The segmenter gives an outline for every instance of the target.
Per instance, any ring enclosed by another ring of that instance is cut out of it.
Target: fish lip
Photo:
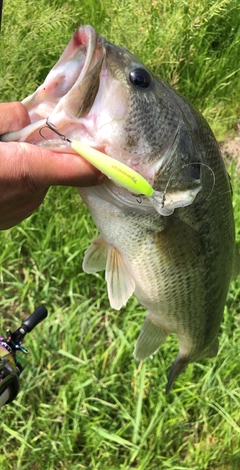
[[[104,38],[98,34],[96,30],[90,25],[85,25],[87,26],[80,27],[75,33],[73,37],[73,43],[75,43],[77,49],[81,48],[82,45],[86,47],[86,58],[82,69],[79,76],[80,81],[84,75],[92,68],[92,63],[94,58],[100,58],[103,54],[103,48]]]
[[[59,106],[61,109],[61,100],[62,102],[62,107],[68,115],[68,109],[72,117],[79,119],[87,115],[93,104],[98,92],[100,76],[102,71],[104,58],[105,58],[105,50],[103,46],[103,39],[92,26],[88,25],[78,29],[72,38],[71,42],[75,51],[76,62],[79,62],[78,69],[78,75],[68,91],[59,102],[54,111],[59,112]],[[68,69],[65,74],[68,78]],[[79,103],[79,109],[77,112],[76,110]],[[85,54],[85,60],[82,59]]]
[[[74,119],[81,117],[73,114],[69,105],[70,101],[74,102],[74,97],[79,91],[79,100],[84,101],[84,96],[86,88],[91,89],[91,84],[86,85],[89,75],[99,61],[99,70],[95,70],[95,79],[102,74],[102,70],[106,68],[104,64],[106,52],[104,46],[104,40],[91,25],[87,25],[80,28],[75,32],[70,41],[57,62],[47,76],[44,82],[34,93],[23,100],[22,102],[28,110],[31,121],[30,125],[19,131],[8,133],[1,137],[1,141],[27,141],[38,145],[41,140],[39,130],[43,126],[44,120],[49,119],[50,123],[54,124],[59,131],[62,129],[61,122],[62,111],[70,127]],[[59,140],[60,137],[46,129],[44,135],[46,140]],[[94,92],[91,91],[91,107],[97,95],[98,87],[96,86]],[[83,86],[82,97],[81,94],[82,84],[85,78],[85,88]],[[85,103],[85,112],[87,107]],[[40,96],[39,102],[37,97]]]

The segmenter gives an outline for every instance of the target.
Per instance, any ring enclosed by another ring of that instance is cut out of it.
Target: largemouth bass
[[[5,140],[25,141],[66,151],[68,144],[50,129],[41,130],[47,119],[61,133],[72,139],[78,140],[124,163],[142,175],[163,197],[158,209],[147,197],[130,192],[107,178],[101,186],[79,189],[80,195],[87,205],[100,234],[86,252],[83,263],[84,272],[91,273],[105,269],[108,293],[111,306],[117,310],[124,306],[131,295],[135,294],[139,301],[148,311],[133,353],[136,359],[143,360],[156,352],[169,334],[176,333],[179,343],[179,353],[170,371],[167,387],[168,392],[177,376],[191,362],[216,355],[218,348],[218,334],[236,255],[234,222],[229,178],[213,134],[203,117],[187,100],[163,81],[157,78],[137,59],[126,50],[110,43],[88,25],[77,30],[66,49],[41,86],[30,96],[23,101],[30,115],[32,124],[20,131],[5,136]]]

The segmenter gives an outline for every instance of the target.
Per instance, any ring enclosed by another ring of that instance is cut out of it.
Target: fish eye
[[[138,88],[145,88],[143,89],[149,88],[150,85],[152,80],[150,74],[146,69],[138,67],[140,68],[135,68],[130,72],[129,77],[131,83]]]

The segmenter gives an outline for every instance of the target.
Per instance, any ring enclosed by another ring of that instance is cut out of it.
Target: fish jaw
[[[34,93],[22,101],[27,109],[31,120],[31,124],[25,128],[19,131],[10,133],[1,137],[1,141],[27,141],[34,144],[39,144],[43,137],[39,131],[47,118],[61,133],[62,129],[67,134],[69,138],[75,138],[76,128],[81,128],[80,118],[88,114],[97,93],[99,85],[99,77],[104,56],[104,51],[101,38],[91,26],[84,26],[77,30],[58,61],[48,74],[44,82]],[[58,136],[48,129],[44,129],[44,137],[49,143],[53,140],[60,140]]]
[[[128,93],[124,85],[113,77],[108,68],[106,57],[106,49],[109,43],[103,38],[90,26],[85,26],[78,29],[58,61],[48,74],[43,84],[31,95],[22,101],[29,113],[31,124],[23,129],[0,136],[2,141],[25,141],[52,149],[61,152],[68,151],[72,152],[67,142],[63,142],[59,136],[46,126],[46,120],[61,134],[72,140],[77,140],[86,145],[91,146],[113,157],[128,163],[133,158],[124,149],[124,119],[129,112],[128,101]]]
[[[86,26],[78,29],[73,36],[65,50],[47,76],[43,84],[31,95],[22,101],[28,110],[30,116],[31,122],[35,122],[41,116],[47,118],[54,112],[56,115],[61,109],[65,110],[70,108],[68,101],[72,101],[72,95],[77,87],[79,90],[79,85],[102,58],[103,54],[103,50],[101,42],[95,30],[90,26]],[[69,111],[73,118],[80,112],[75,108]],[[80,107],[81,97],[77,101],[76,106]]]

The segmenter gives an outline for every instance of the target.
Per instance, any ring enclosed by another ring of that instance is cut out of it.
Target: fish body
[[[45,142],[39,132],[47,119],[56,126],[57,130],[71,139],[78,140],[124,163],[142,175],[163,198],[156,205],[149,198],[133,193],[107,179],[99,186],[79,189],[79,193],[89,209],[100,234],[88,249],[84,257],[83,268],[88,273],[105,270],[109,298],[112,308],[120,309],[133,293],[147,310],[147,315],[140,332],[134,351],[135,358],[142,360],[155,353],[170,333],[176,333],[179,343],[179,353],[171,368],[167,388],[168,392],[179,373],[190,363],[202,358],[216,355],[218,348],[217,338],[235,260],[235,235],[230,182],[213,133],[200,113],[183,97],[163,81],[157,78],[137,59],[126,50],[112,44],[102,37],[89,25],[78,29],[57,63],[37,91],[23,101],[29,112],[32,124],[19,132],[10,134],[5,139],[26,141],[39,145],[45,145],[65,151],[67,144],[49,129],[44,129]]]

